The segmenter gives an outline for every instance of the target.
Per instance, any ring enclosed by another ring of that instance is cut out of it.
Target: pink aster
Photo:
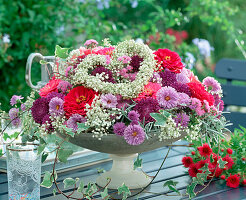
[[[127,143],[131,145],[138,145],[144,142],[145,138],[145,133],[143,129],[140,125],[129,125],[124,131],[124,137]]]
[[[101,99],[100,97],[102,105],[107,108],[115,108],[117,105],[117,97],[111,94],[107,94],[105,95],[101,95]]]
[[[14,95],[13,95],[10,100],[10,105],[12,106],[16,104],[22,99],[25,97]]]
[[[176,107],[178,105],[179,95],[178,97],[178,92],[173,88],[169,86],[164,86],[166,87],[163,87],[158,91],[156,95],[156,99],[157,99],[160,106],[166,109],[170,109]]]
[[[209,91],[217,93],[221,91],[221,87],[218,81],[216,80],[212,77],[205,77],[207,78],[203,79],[203,83],[207,89]]]
[[[77,114],[72,114],[71,116],[67,121],[67,127],[73,129],[73,131],[77,131],[78,129],[78,124],[76,123],[85,123],[86,121],[86,119],[82,116],[81,115],[76,113]]]
[[[118,122],[116,123],[115,123],[113,127],[113,131],[116,135],[123,136],[124,134],[125,128],[126,130],[126,125],[122,122]]]
[[[134,101],[140,101],[141,99],[145,99],[149,97],[156,99],[157,92],[161,89],[161,85],[157,83],[155,83],[149,82],[148,84],[144,86],[143,92],[139,94],[137,98],[134,99]]]
[[[185,93],[178,93],[179,97],[179,101],[178,99],[179,103],[179,104],[184,105],[190,105],[191,101],[191,98]]]
[[[55,97],[51,99],[49,103],[49,113],[52,115],[57,115],[55,116],[62,115],[64,112],[63,105],[64,101],[60,98],[59,97]]]

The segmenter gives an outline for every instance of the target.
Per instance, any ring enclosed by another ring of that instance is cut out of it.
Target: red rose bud
[[[232,154],[233,152],[233,150],[229,148],[228,147],[227,152],[228,154]]]
[[[221,175],[220,177],[223,181],[225,179],[225,175]]]
[[[245,161],[246,159],[246,158],[242,158],[242,161]]]
[[[224,142],[226,140],[223,139],[220,141]]]
[[[221,152],[224,152],[224,149],[222,147]]]
[[[243,185],[246,185],[246,180],[245,178],[242,182]]]
[[[195,151],[192,151],[191,154],[194,155],[196,154]]]

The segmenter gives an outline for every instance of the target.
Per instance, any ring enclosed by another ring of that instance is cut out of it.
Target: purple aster
[[[123,136],[124,135],[124,131],[126,128],[125,124],[122,122],[118,122],[114,124],[113,129],[113,130],[116,135]]]
[[[130,125],[125,129],[124,133],[124,137],[127,143],[131,145],[138,145],[144,142],[145,138],[145,133],[143,129],[140,125]]]
[[[62,115],[64,112],[63,105],[64,101],[60,98],[59,97],[55,97],[51,99],[49,103],[49,113],[52,115],[57,115],[55,116]]]
[[[62,81],[58,84],[57,89],[62,91],[64,93],[69,92],[72,88],[73,87],[72,84],[71,84],[67,81]]]
[[[128,113],[128,118],[132,121],[138,121],[140,116],[138,112],[133,110]]]
[[[12,125],[15,127],[16,127],[20,126],[21,122],[21,120],[18,115],[19,113],[19,109],[17,108],[11,108],[9,111],[9,116],[11,120]]]
[[[101,95],[100,99],[103,106],[107,108],[115,108],[117,104],[117,97],[111,94],[107,94],[105,95]]]
[[[176,107],[178,104],[179,96],[177,91],[173,88],[169,86],[164,86],[166,87],[162,87],[157,93],[157,98],[159,105],[165,109],[170,109]]]
[[[125,110],[128,106],[128,105],[132,103],[132,100],[128,99],[123,99],[121,95],[116,95],[118,104],[117,103],[117,108],[122,109],[124,107]]]
[[[104,81],[114,83],[116,83],[113,77],[113,76],[112,72],[108,69],[106,69],[106,68],[102,66],[99,66],[93,70],[91,74],[94,76],[96,76],[96,74],[99,74],[104,73],[104,79],[105,77]]]
[[[89,46],[93,47],[99,44],[98,43],[96,40],[92,39],[88,40],[84,43],[84,46],[91,47]]]
[[[12,106],[18,103],[18,101],[19,101],[25,97],[15,95],[14,94],[10,100],[10,105]]]
[[[134,121],[131,121],[130,125],[139,125],[139,122],[136,120],[132,120]]]
[[[188,107],[193,110],[201,108],[201,101],[199,99],[195,98],[191,98],[191,105]]]
[[[55,97],[61,98],[63,101],[65,96],[64,95],[64,94],[56,92],[52,92],[50,93],[46,96],[47,101],[50,102],[50,100],[54,98]]]
[[[177,82],[176,77],[176,73],[174,73],[167,69],[166,68],[164,72],[160,72],[159,74],[162,80],[162,86],[169,86],[174,83]]]
[[[78,114],[73,114],[67,121],[67,127],[73,129],[73,131],[77,131],[78,130],[78,126],[77,123],[85,123],[86,121],[86,119],[82,116]]]
[[[187,114],[183,113],[178,113],[176,117],[174,119],[175,123],[176,121],[177,126],[180,125],[183,127],[187,127],[190,120],[190,118]]]
[[[205,85],[209,92],[210,91],[214,92],[216,93],[221,91],[221,87],[218,81],[216,80],[212,77],[205,77],[207,78],[203,79],[203,84]]]
[[[22,104],[21,105],[21,110],[24,111],[25,111],[26,107],[24,103]]]
[[[137,55],[136,55],[132,57],[131,58],[130,66],[132,66],[133,67],[132,72],[138,72],[140,67],[140,65],[143,60],[143,58],[142,58]]]
[[[179,104],[181,104],[190,105],[191,99],[186,93],[178,93],[179,97]]]
[[[176,75],[176,80],[181,83],[185,84],[190,82],[190,79],[188,78],[187,71],[184,67],[182,71],[180,71],[182,72]]]
[[[33,118],[36,123],[42,124],[42,121],[45,115],[47,115],[49,111],[49,104],[46,98],[42,97],[43,98],[39,98],[35,100],[31,109]]]
[[[191,93],[188,85],[178,82],[175,82],[170,85],[170,86],[174,88],[177,92],[184,93],[185,93],[190,96],[191,96]]]
[[[137,103],[133,109],[139,113],[140,117],[139,117],[141,122],[145,121],[145,125],[146,124],[150,122],[154,121],[154,120],[150,115],[150,113],[157,112],[160,110],[160,107],[157,100],[152,98],[145,98],[147,99],[142,99]]]

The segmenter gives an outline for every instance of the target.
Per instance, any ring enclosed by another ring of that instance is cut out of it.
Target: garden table
[[[167,188],[163,188],[163,183],[167,180],[171,179],[179,182],[177,187],[183,195],[187,186],[190,183],[191,179],[187,173],[187,169],[184,168],[181,162],[182,157],[188,152],[188,147],[176,146],[172,148],[166,161],[156,178],[151,185],[147,188],[145,192],[130,199],[137,199],[141,200],[145,199],[160,200],[165,200],[188,199],[175,196],[171,196],[176,194],[173,192],[169,192]],[[216,199],[231,200],[241,200],[246,199],[246,191],[245,187],[240,187],[235,189],[227,187],[221,180],[216,179],[211,182],[208,188],[201,192],[195,199],[212,200]],[[105,162],[99,164],[95,164],[89,167],[83,167],[72,170],[65,172],[58,173],[58,182],[60,182],[59,186],[66,194],[70,194],[74,189],[64,189],[62,181],[67,177],[71,177],[74,178],[78,177],[82,179],[86,184],[90,181],[95,181],[99,175],[98,170],[99,169],[109,170],[111,167],[111,161],[105,159]],[[155,175],[159,168],[163,159],[168,151],[168,146],[148,152],[142,153],[139,157],[143,159],[143,169],[148,175],[153,176]],[[7,177],[6,173],[0,173],[0,200],[8,200],[8,192]],[[66,200],[67,198],[57,193],[56,196],[53,196],[53,188],[47,189],[41,187],[41,200]],[[175,143],[176,144],[184,144],[183,140]],[[99,200],[100,196],[94,196]],[[79,197],[78,194],[75,193],[75,196]]]

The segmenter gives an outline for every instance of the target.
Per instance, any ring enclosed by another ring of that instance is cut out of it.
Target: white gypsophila
[[[202,124],[203,123],[199,123],[195,125],[191,125],[190,127],[191,128],[187,130],[187,134],[189,137],[190,138],[186,137],[186,139],[190,141],[195,140],[197,140],[199,138],[199,134],[201,130],[201,128],[200,128]]]
[[[115,120],[110,117],[111,116],[114,114],[107,112],[108,111],[101,106],[101,101],[100,101],[98,96],[96,96],[93,101],[91,105],[91,106],[88,104],[86,104],[86,109],[84,110],[88,113],[86,113],[87,117],[86,115],[87,122],[86,120],[85,125],[90,127],[93,128],[92,132],[93,136],[99,139],[103,136],[108,134],[108,131],[110,127],[114,124]]]
[[[98,92],[104,93],[119,94],[126,98],[133,98],[137,96],[148,82],[152,75],[155,69],[156,61],[154,60],[154,56],[148,46],[143,44],[138,44],[133,40],[129,40],[131,41],[126,41],[119,44],[115,48],[111,63],[107,67],[106,63],[106,59],[104,55],[98,55],[92,54],[87,56],[77,67],[75,75],[72,78],[72,84],[75,85],[82,84],[86,87],[91,88]],[[117,58],[122,56],[126,55],[130,57],[137,55],[144,59],[140,66],[139,71],[134,81],[126,81],[122,83],[113,83],[105,82],[101,80],[97,76],[93,76],[88,73],[88,71],[93,69],[100,65],[104,66],[112,71],[116,75],[118,71],[125,66],[120,62],[119,62]]]
[[[173,119],[171,115],[167,118],[166,122],[165,127],[160,127],[160,132],[159,137],[158,135],[160,141],[162,141],[166,139],[170,139],[179,137],[180,136],[181,136],[180,132],[185,130],[180,129],[176,126],[176,122]]]
[[[64,131],[63,126],[66,120],[66,117],[64,116],[50,116],[51,122],[51,124],[56,131],[58,132],[62,132]]]

